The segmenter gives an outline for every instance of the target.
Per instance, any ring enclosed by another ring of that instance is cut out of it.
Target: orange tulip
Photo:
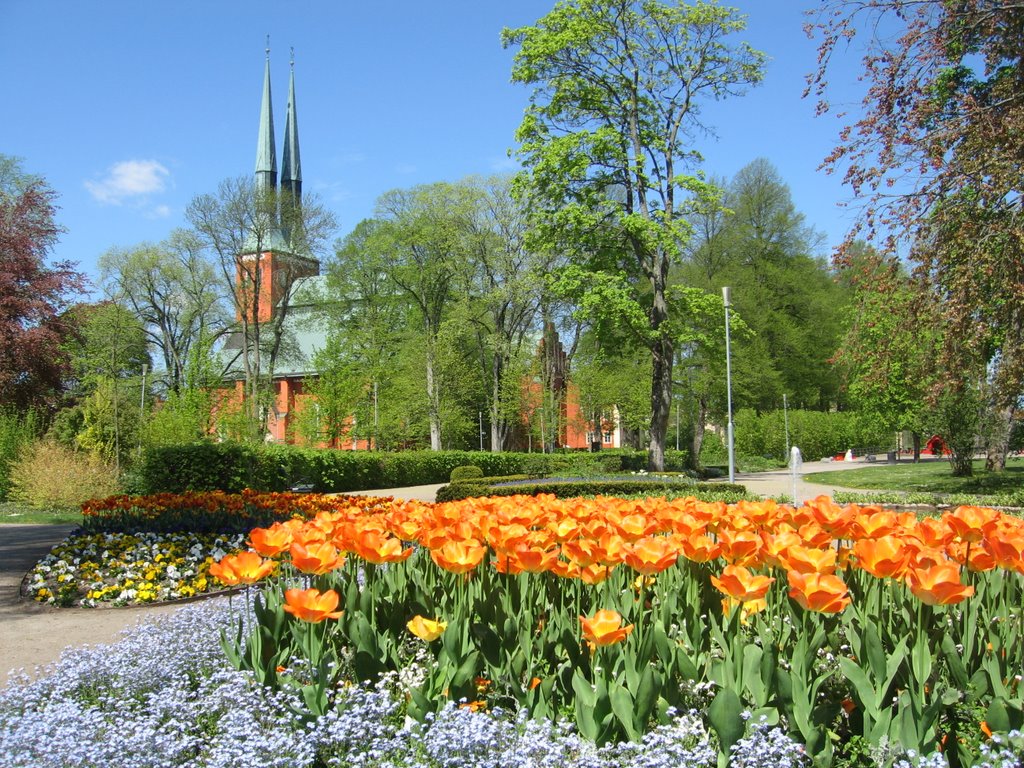
[[[737,563],[750,562],[758,557],[763,542],[759,535],[751,531],[737,531],[729,529],[720,529],[718,534],[722,557],[730,562]]]
[[[339,602],[339,594],[332,589],[322,593],[315,589],[302,590],[298,589],[290,589],[285,591],[285,603],[284,610],[299,619],[311,623],[318,623],[326,619],[339,619],[344,611],[335,611]]]
[[[310,542],[306,545],[294,541],[290,548],[292,562],[297,569],[305,573],[317,575],[322,575],[342,566],[345,561],[345,556],[332,544],[325,542]]]
[[[268,528],[255,528],[250,532],[249,541],[254,550],[265,557],[272,557],[288,550],[292,541],[292,532],[290,528],[280,523],[276,523]]]
[[[895,512],[875,508],[869,512],[869,508],[865,508],[850,527],[853,539],[877,538],[895,533],[899,526],[899,519]]]
[[[682,555],[692,562],[708,562],[716,559],[720,556],[721,548],[719,544],[706,535],[702,534],[685,538],[681,542]]]
[[[993,509],[967,506],[962,506],[943,515],[943,520],[955,534],[964,542],[976,543],[981,541],[985,535],[996,527],[1000,513]]]
[[[842,507],[834,503],[829,496],[822,495],[810,501],[805,502],[805,506],[811,510],[815,522],[822,528],[838,538],[846,538],[846,534],[856,513],[856,509],[852,506]]]
[[[1016,535],[1001,535],[986,538],[983,543],[1000,567],[1015,571],[1019,573],[1024,573],[1024,536]]]
[[[245,551],[232,556],[225,556],[218,562],[210,566],[209,573],[226,585],[233,586],[241,584],[251,584],[261,580],[272,573],[277,565],[271,560],[264,560],[257,552]]]
[[[516,572],[541,573],[551,570],[554,564],[558,559],[560,550],[556,549],[547,550],[534,548],[529,546],[518,545],[506,554],[510,561],[510,572]]]
[[[562,554],[570,561],[582,567],[586,567],[598,561],[600,557],[604,554],[602,549],[598,546],[597,542],[589,538],[566,541],[562,544]]]
[[[680,552],[674,540],[664,536],[648,536],[637,541],[625,551],[624,563],[639,574],[649,575],[661,572],[673,566],[677,562]]]
[[[958,564],[947,562],[935,565],[929,568],[914,568],[909,571],[906,578],[911,591],[921,602],[930,605],[945,605],[958,603],[974,594],[974,587],[961,584]]]
[[[798,571],[802,573],[834,573],[837,561],[837,551],[831,548],[822,549],[799,546],[793,546],[780,554],[779,558],[787,569],[791,571]]]
[[[579,577],[584,583],[592,586],[600,583],[606,580],[616,566],[608,566],[598,563],[593,563],[580,569]]]
[[[407,624],[408,629],[412,634],[428,643],[438,639],[443,633],[447,626],[447,622],[428,619],[416,614]]]
[[[580,615],[579,619],[581,624],[583,637],[592,647],[611,645],[622,641],[633,631],[634,625],[629,625],[622,627],[622,616],[614,610],[600,609],[590,619]]]
[[[762,530],[761,535],[763,542],[761,550],[761,554],[766,564],[772,567],[778,567],[785,568],[784,561],[786,552],[792,548],[803,545],[803,539],[792,529],[788,527],[783,527],[773,534]]]
[[[351,550],[360,557],[371,563],[378,564],[405,561],[412,553],[412,548],[402,549],[402,542],[398,539],[372,530],[366,529],[356,532],[350,542]]]
[[[467,540],[449,540],[439,547],[430,551],[431,558],[441,568],[457,574],[467,573],[477,567],[483,559],[487,552],[487,547],[482,545],[476,540],[471,539]]]
[[[908,547],[905,541],[895,536],[888,535],[873,539],[864,539],[855,543],[854,550],[858,565],[864,570],[877,578],[900,577],[905,573],[914,550]]]
[[[838,613],[851,603],[846,584],[838,577],[832,574],[814,573],[801,573],[797,571],[789,571],[788,580],[791,587],[788,594],[805,609],[825,613]]]
[[[763,599],[775,579],[768,576],[754,575],[746,568],[742,566],[730,565],[724,568],[721,576],[711,576],[711,581],[717,589],[726,595],[742,602]]]
[[[909,532],[910,536],[917,539],[926,547],[936,549],[941,549],[957,535],[941,518],[925,517],[917,522]]]
[[[658,530],[659,526],[659,522],[655,519],[643,514],[632,514],[624,517],[618,522],[617,527],[621,535],[628,541],[635,541],[643,537],[648,536]]]

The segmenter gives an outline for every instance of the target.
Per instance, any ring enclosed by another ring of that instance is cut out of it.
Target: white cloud
[[[403,163],[396,165],[394,169],[396,173],[404,175],[410,175],[416,173],[418,169],[416,165]]]
[[[119,205],[128,199],[137,198],[164,190],[170,173],[166,167],[154,160],[129,160],[116,163],[108,171],[106,176],[98,181],[86,181],[85,186],[92,196],[101,203]]]
[[[159,219],[167,218],[171,215],[172,211],[171,207],[163,203],[152,208],[147,214],[148,218]]]

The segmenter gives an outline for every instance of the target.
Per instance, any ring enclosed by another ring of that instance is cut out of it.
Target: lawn
[[[879,465],[847,470],[840,472],[823,472],[807,474],[803,478],[810,483],[838,484],[848,488],[946,494],[963,494],[988,495],[1013,493],[1024,488],[1024,459],[1016,458],[1008,460],[1005,471],[998,473],[985,472],[983,460],[975,460],[973,467],[974,475],[970,477],[953,477],[949,463],[944,460],[927,460],[916,464],[911,461],[905,460],[893,465]]]
[[[14,502],[0,502],[0,524],[77,524],[82,522],[82,514],[80,508],[54,509],[49,508],[41,509],[32,507]]]

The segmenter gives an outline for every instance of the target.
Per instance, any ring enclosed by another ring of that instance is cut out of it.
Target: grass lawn
[[[81,522],[82,518],[81,510],[77,508],[63,509],[42,509],[31,507],[13,502],[0,502],[0,524],[14,523],[19,524],[76,524]]]
[[[901,461],[894,465],[869,466],[838,472],[825,472],[806,474],[804,478],[807,482],[840,485],[847,488],[949,494],[969,494],[980,495],[1010,493],[1024,489],[1024,458],[1008,459],[1005,471],[1001,473],[985,472],[983,460],[976,460],[973,465],[974,476],[970,477],[952,477],[950,462],[943,460],[929,460],[916,464],[908,460]]]

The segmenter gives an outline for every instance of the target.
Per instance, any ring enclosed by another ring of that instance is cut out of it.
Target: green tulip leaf
[[[741,716],[743,709],[742,704],[736,692],[732,689],[722,688],[718,693],[708,708],[708,720],[718,736],[724,752],[728,753],[733,745],[742,737],[745,731],[745,723]]]

